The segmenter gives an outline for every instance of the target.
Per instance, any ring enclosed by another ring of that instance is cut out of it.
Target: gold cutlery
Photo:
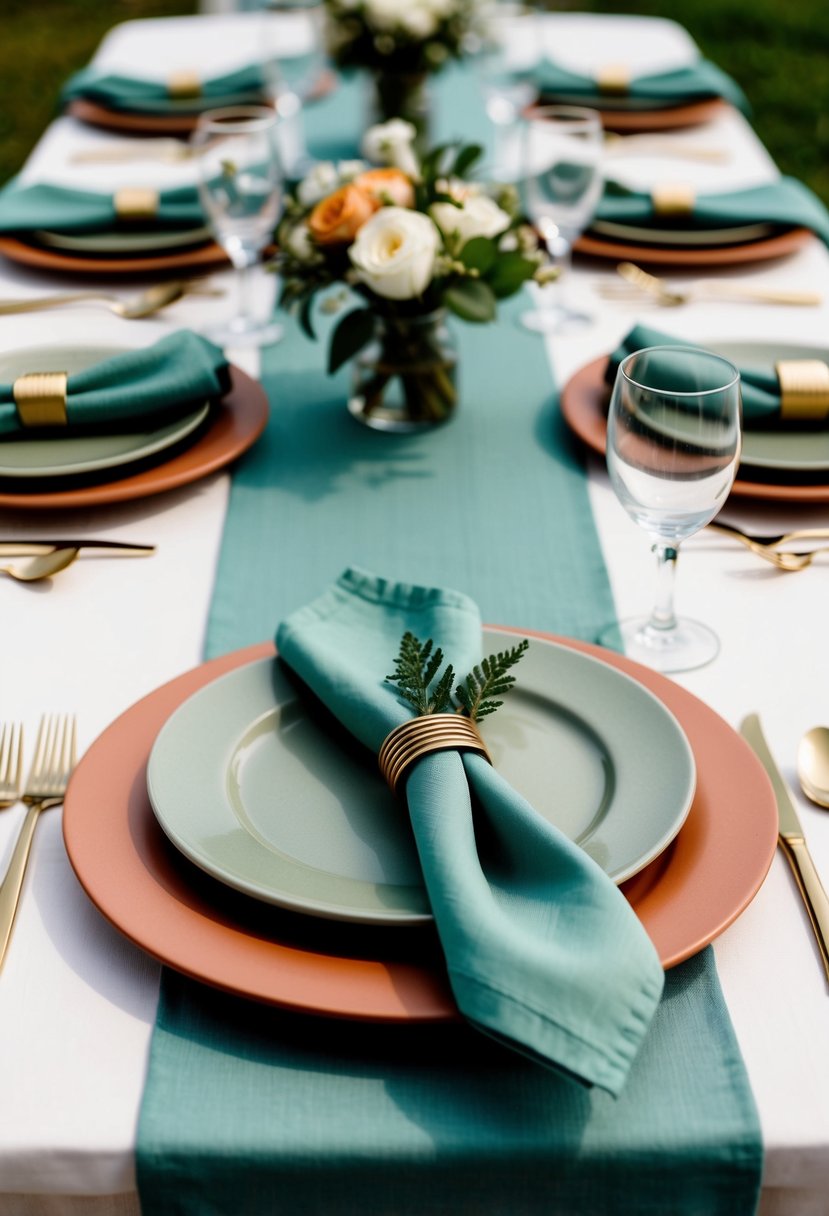
[[[681,142],[673,137],[648,134],[637,134],[625,135],[605,131],[604,140],[605,152],[611,155],[624,154],[667,157],[708,162],[725,162],[731,159],[731,154],[726,148]]]
[[[758,715],[750,714],[742,722],[740,732],[755,752],[771,781],[777,803],[779,822],[778,841],[790,865],[807,910],[818,945],[826,974],[829,980],[829,901],[808,849],[790,793],[765,740]]]
[[[78,550],[93,549],[105,551],[112,556],[148,556],[155,552],[156,546],[111,540],[87,539],[47,539],[33,538],[29,540],[0,540],[0,557],[18,557],[37,556],[52,552],[57,549],[73,548]]]
[[[22,757],[23,735],[22,727],[19,723],[3,724],[0,733],[0,809],[5,809],[14,805],[19,801],[22,788]]]
[[[671,286],[665,281],[631,262],[621,262],[616,268],[618,275],[630,286],[639,290],[664,306],[672,307],[699,300],[767,303],[794,306],[816,306],[822,304],[822,297],[819,293],[763,289],[720,281],[701,281],[680,289]],[[610,298],[618,298],[618,293],[625,290],[621,284],[605,283],[599,286],[600,293]]]
[[[829,551],[825,548],[820,548],[797,552],[778,549],[773,545],[756,541],[748,535],[732,527],[711,522],[707,527],[721,532],[742,544],[759,557],[785,572],[795,572],[805,569],[813,563],[818,554]]]
[[[0,885],[0,967],[2,967],[20,898],[35,828],[41,813],[62,803],[71,772],[76,762],[76,727],[74,715],[44,715],[40,722],[35,748],[35,754],[22,798],[28,809],[14,847],[8,869]]]
[[[762,547],[774,547],[794,541],[807,540],[829,539],[829,528],[809,528],[797,529],[782,533],[770,534],[757,534],[749,533],[733,524],[728,524],[719,520],[714,520],[706,526],[715,529],[744,542],[747,541],[754,545]]]
[[[137,141],[126,141],[99,147],[80,150],[70,155],[69,162],[76,164],[97,164],[120,163],[147,160],[154,160],[170,163],[178,163],[191,159],[206,149],[196,149],[185,142],[174,138],[150,138]]]
[[[812,801],[823,808],[829,808],[829,728],[821,725],[811,729],[804,735],[799,744],[797,766],[798,777],[804,794]]]
[[[187,294],[206,296],[218,296],[223,294],[221,290],[208,288],[194,282],[172,281],[168,283],[155,285],[135,295],[122,298],[105,292],[87,291],[25,299],[0,300],[0,316],[32,312],[80,302],[101,302],[115,314],[125,319],[139,319],[155,314]]]
[[[79,549],[70,547],[56,549],[40,555],[19,558],[14,561],[0,564],[0,573],[5,574],[19,582],[34,582],[49,578],[71,565],[79,556]]]

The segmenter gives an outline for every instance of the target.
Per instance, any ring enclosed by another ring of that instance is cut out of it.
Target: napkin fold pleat
[[[86,431],[116,429],[132,422],[164,422],[173,420],[224,394],[229,386],[228,364],[222,350],[206,339],[188,330],[179,330],[148,347],[114,355],[67,377],[67,424],[60,433],[70,434],[76,429]],[[11,384],[0,385],[0,436],[37,438],[38,429],[22,428]]]
[[[592,860],[536,812],[483,758],[472,753],[440,752],[418,761],[405,784],[409,816],[452,990],[462,1014],[480,1030],[579,1081],[618,1095],[653,1016],[665,979],[654,949],[623,895]],[[318,599],[283,621],[276,635],[280,657],[360,741],[376,752],[389,731],[412,715],[385,679],[405,630],[440,645],[460,676],[480,660],[481,621],[475,603],[458,592],[391,582],[352,568]]]
[[[198,113],[218,101],[237,104],[261,101],[266,94],[268,83],[268,65],[254,62],[231,72],[199,80],[199,96],[183,98],[171,96],[167,82],[139,76],[105,72],[93,66],[85,67],[71,76],[61,92],[61,103],[65,105],[74,100],[82,99],[94,102],[110,109],[164,114],[188,112]]]
[[[692,213],[668,220],[656,210],[650,193],[634,191],[615,181],[607,182],[594,218],[607,221],[657,227],[663,230],[675,225],[685,229],[692,227],[703,229],[757,223],[769,223],[789,227],[807,227],[829,245],[829,212],[815,194],[796,178],[782,177],[770,183],[731,192],[698,194],[694,201]]]
[[[13,181],[0,192],[0,233],[23,234],[42,229],[62,233],[129,231],[134,225],[133,221],[120,219],[116,213],[115,194],[66,188],[56,184],[42,182],[26,185]],[[205,220],[197,189],[194,185],[159,191],[157,211],[152,220],[144,221],[160,231],[175,230],[203,225]]]
[[[746,428],[753,426],[765,428],[779,424],[781,399],[779,381],[776,373],[772,367],[753,367],[740,365],[743,423]],[[625,357],[637,351],[650,347],[672,345],[703,349],[696,344],[673,337],[649,326],[638,324],[632,328],[609,358],[606,376],[608,383],[613,384],[619,365]],[[675,388],[681,388],[682,384],[676,383]]]
[[[692,64],[665,72],[633,75],[621,100],[609,94],[606,99],[609,108],[626,99],[636,102],[652,102],[655,109],[720,97],[730,102],[745,113],[751,112],[748,100],[739,85],[711,60],[700,59]],[[535,80],[542,95],[553,96],[560,95],[574,98],[596,100],[598,89],[595,77],[570,70],[552,59],[544,58],[534,69]]]

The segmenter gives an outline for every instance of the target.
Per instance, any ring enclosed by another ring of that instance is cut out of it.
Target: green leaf
[[[454,176],[463,178],[469,170],[483,155],[483,148],[479,145],[471,144],[464,147],[459,151],[452,170]]]
[[[442,298],[445,305],[458,316],[467,321],[479,323],[494,320],[496,313],[496,299],[490,286],[480,279],[463,278],[452,280],[443,292]]]
[[[515,293],[523,283],[532,278],[536,268],[536,264],[517,252],[510,251],[499,255],[487,277],[487,281],[496,298],[505,298]]]
[[[481,274],[485,274],[494,265],[497,255],[497,247],[493,239],[481,236],[470,239],[463,247],[459,257],[460,262],[468,268],[476,270]]]
[[[330,345],[328,370],[329,374],[336,372],[340,367],[362,349],[372,338],[374,331],[374,315],[371,309],[355,309],[344,315],[333,332]]]
[[[299,319],[301,327],[309,338],[316,341],[316,333],[313,327],[312,312],[314,300],[313,292],[306,296],[300,308]]]

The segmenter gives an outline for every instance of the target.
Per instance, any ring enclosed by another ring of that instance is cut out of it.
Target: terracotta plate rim
[[[726,246],[698,246],[683,248],[643,245],[599,238],[588,233],[581,236],[574,244],[574,251],[583,255],[616,260],[628,260],[663,265],[686,266],[708,266],[731,265],[768,260],[787,255],[801,249],[814,234],[809,228],[797,227],[761,240]]]
[[[67,253],[54,249],[32,245],[13,236],[1,236],[0,241],[0,254],[14,262],[42,270],[105,276],[143,275],[177,270],[208,271],[228,267],[230,263],[226,253],[219,245],[212,241],[192,249],[174,250],[170,252],[129,257],[114,255],[87,256]]]
[[[186,697],[226,671],[276,652],[268,642],[214,659],[158,688],[119,716],[92,745],[72,776],[64,807],[64,838],[71,865],[93,903],[131,941],[164,963],[196,979],[238,995],[307,1013],[374,1021],[442,1021],[458,1017],[443,971],[417,963],[326,955],[250,934],[214,902],[208,904],[158,852],[165,839],[152,814],[143,775],[154,738],[168,716]],[[710,943],[736,919],[761,887],[777,846],[777,813],[770,782],[750,748],[712,709],[677,684],[621,656],[593,645],[540,632],[498,628],[508,633],[525,633],[580,650],[627,673],[652,691],[675,714],[689,738],[699,770],[697,792],[686,825],[665,852],[622,888],[646,928],[666,968],[677,965]]]
[[[560,407],[566,423],[578,438],[598,455],[606,456],[606,418],[603,402],[606,385],[604,377],[609,356],[602,356],[587,363],[572,375],[560,393]],[[791,484],[754,481],[739,476],[734,482],[730,492],[732,496],[775,501],[829,503],[829,483]]]

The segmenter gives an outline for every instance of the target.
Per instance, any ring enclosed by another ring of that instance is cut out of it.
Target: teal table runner
[[[620,1098],[572,1084],[463,1026],[366,1026],[281,1012],[213,991],[165,970],[138,1133],[137,1178],[144,1216],[615,1216],[746,1216],[756,1210],[763,1154],[756,1111],[709,949],[669,973],[662,1002]],[[284,341],[264,353],[263,380],[273,405],[263,439],[236,465],[208,629],[207,657],[272,637],[279,620],[318,594],[350,563],[405,581],[456,587],[477,600],[485,621],[548,630],[591,640],[615,613],[589,502],[584,468],[560,416],[544,346],[517,323],[526,298],[504,303],[495,326],[457,326],[462,402],[455,420],[431,433],[403,438],[366,431],[346,414],[347,369],[331,379],[323,372],[329,320],[315,346],[288,322]],[[460,76],[453,72],[444,85],[450,98]]]

